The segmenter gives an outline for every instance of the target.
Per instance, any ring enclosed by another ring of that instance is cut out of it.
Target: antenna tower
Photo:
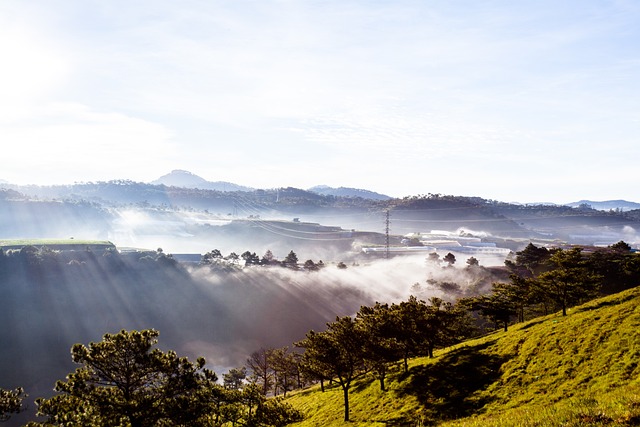
[[[386,210],[385,221],[385,258],[387,259],[389,258],[390,238],[390,210],[388,209]]]

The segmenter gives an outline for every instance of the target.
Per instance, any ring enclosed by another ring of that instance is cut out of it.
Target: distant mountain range
[[[587,205],[594,209],[599,210],[607,211],[612,210],[619,210],[626,211],[640,209],[640,203],[632,202],[624,200],[593,201],[587,200],[581,200],[577,202],[568,203],[567,206],[578,207]]]
[[[207,190],[213,190],[226,192],[241,191],[253,191],[256,189],[249,187],[240,185],[224,181],[209,181],[197,175],[185,170],[173,170],[173,171],[151,182],[150,184],[157,185],[164,185],[173,187],[192,188]],[[346,187],[332,187],[325,185],[317,185],[306,190],[316,194],[327,196],[346,197],[358,197],[364,199],[383,201],[391,200],[392,197],[379,193],[365,189],[361,189]],[[565,204],[565,206],[578,207],[587,205],[594,209],[603,211],[616,210],[626,211],[640,209],[640,203],[623,200],[595,201],[587,200],[582,200]],[[552,203],[535,203],[543,205],[552,205]]]
[[[16,185],[0,179],[0,187],[8,189],[12,189],[34,197],[51,198],[69,198],[102,199],[128,203],[136,201],[140,198],[152,202],[157,199],[158,191],[142,186],[164,186],[174,188],[174,192],[180,189],[196,189],[206,191],[215,191],[223,193],[243,192],[254,193],[276,192],[276,189],[258,189],[225,181],[209,181],[197,175],[185,170],[175,170],[148,183],[139,183],[119,180],[96,183],[77,183],[73,185],[43,186],[30,185],[26,186]],[[313,198],[312,194],[319,196],[329,196],[341,198],[361,199],[376,202],[384,202],[392,200],[390,196],[365,189],[360,189],[348,187],[332,187],[325,185],[318,185],[305,190],[296,190],[308,194],[296,193],[298,198]],[[600,211],[619,211],[624,212],[640,210],[640,203],[623,200],[594,201],[590,200],[582,200],[561,205],[550,203],[529,203],[523,204],[519,202],[509,203],[515,206],[564,206],[573,208],[586,207]],[[132,197],[124,198],[120,193],[123,185],[136,187],[136,193],[128,195]],[[292,195],[296,189],[288,187],[279,189],[281,194],[285,190]],[[107,193],[118,193],[110,196],[105,193],[107,187],[112,189]]]
[[[340,228],[349,232],[380,232],[385,225],[384,212],[391,210],[391,230],[394,235],[401,236],[411,233],[462,233],[477,236],[493,236],[495,243],[515,251],[521,249],[521,243],[533,240],[540,242],[561,241],[576,244],[611,244],[621,240],[635,244],[640,243],[640,209],[631,209],[640,205],[624,201],[594,202],[583,200],[575,203],[577,209],[568,205],[503,203],[479,198],[433,194],[395,199],[368,190],[319,186],[306,190],[290,187],[254,189],[227,182],[212,183],[187,171],[174,171],[149,184],[124,180],[47,186],[0,184],[0,237],[8,238],[77,236],[113,240],[140,247],[143,238],[156,239],[174,238],[190,248],[200,244],[209,251],[210,242],[214,241],[247,247],[258,244],[258,234],[264,234],[265,245],[252,250],[274,249],[276,241],[290,250],[310,243],[315,254],[321,246],[326,254],[340,253],[337,245],[347,242],[349,246],[362,236],[353,235],[336,239],[330,235],[336,230],[296,230],[301,224],[310,223]],[[237,226],[241,222],[248,227],[241,231],[232,227],[218,227],[221,223]],[[130,215],[135,210],[140,217],[133,227]],[[287,221],[284,225],[267,221]],[[376,239],[367,238],[365,242],[370,243]]]
[[[224,181],[209,181],[197,175],[185,170],[173,170],[173,171],[151,182],[152,185],[163,185],[173,187],[192,188],[197,189],[221,191],[225,192],[242,191],[252,191],[256,189]],[[391,200],[390,196],[363,189],[344,187],[335,188],[324,185],[319,185],[308,189],[307,191],[326,196],[349,197],[359,197],[364,199],[379,200]]]

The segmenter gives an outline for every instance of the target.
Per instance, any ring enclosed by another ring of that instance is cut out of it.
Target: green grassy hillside
[[[362,378],[351,390],[351,422],[343,423],[342,392],[338,386],[328,388],[324,393],[314,388],[292,395],[287,401],[305,413],[306,419],[296,426],[410,426],[433,425],[458,426],[617,426],[640,425],[640,287],[571,309],[566,317],[556,314],[536,319],[513,327],[507,332],[500,332],[441,351],[431,360],[422,358],[413,360],[409,375],[403,375],[399,366],[393,368],[386,392],[379,391],[378,383],[369,377]]]

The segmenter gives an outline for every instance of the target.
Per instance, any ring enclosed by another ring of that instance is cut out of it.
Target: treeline
[[[94,251],[88,248],[84,250],[58,250],[43,246],[27,245],[18,250],[4,250],[0,247],[0,274],[24,273],[31,275],[54,275],[64,269],[85,265],[97,266],[112,274],[117,274],[120,270],[131,269],[139,269],[147,266],[156,271],[159,267],[166,270],[173,270],[186,274],[186,270],[182,266],[172,255],[165,253],[161,247],[154,251],[139,251],[121,252],[112,248],[102,251]],[[318,271],[326,266],[322,260],[315,261],[311,259],[301,262],[295,252],[291,250],[283,259],[279,259],[268,249],[262,257],[253,252],[247,250],[239,255],[234,251],[224,256],[219,249],[214,249],[202,255],[198,265],[202,267],[208,267],[213,271],[234,271],[244,266],[278,266],[309,271]],[[347,268],[346,264],[339,262],[337,268]]]
[[[37,285],[49,284],[53,286],[52,291],[64,283],[90,287],[106,282],[127,281],[134,287],[141,287],[159,283],[171,283],[178,284],[188,280],[189,275],[185,267],[160,248],[155,251],[120,252],[111,248],[102,251],[84,250],[54,250],[45,246],[39,247],[29,245],[19,250],[0,250],[0,281],[0,290],[4,286],[20,286],[21,291],[15,289],[11,292],[22,292]],[[0,300],[0,307],[4,304]]]
[[[458,303],[502,326],[506,331],[509,323],[515,320],[521,322],[528,319],[560,309],[565,316],[570,307],[600,296],[615,293],[637,286],[640,282],[640,258],[627,243],[621,241],[609,247],[585,250],[583,247],[553,248],[538,247],[532,244],[517,253],[515,259],[504,261],[510,272],[510,281],[505,283],[494,283],[490,294],[461,299]]]
[[[428,304],[411,296],[407,301],[391,305],[378,303],[371,307],[362,307],[355,317],[346,316],[337,318],[335,322],[329,323],[326,330],[321,332],[309,331],[304,339],[295,345],[304,349],[301,363],[302,369],[312,374],[320,381],[331,379],[337,381],[343,390],[344,406],[344,420],[349,422],[349,393],[353,380],[359,376],[371,372],[379,381],[381,390],[385,391],[385,380],[389,365],[399,360],[403,360],[404,372],[408,372],[408,358],[423,355],[433,356],[433,349],[451,345],[469,337],[472,330],[469,315],[457,306],[433,297]]]
[[[95,265],[112,273],[116,273],[120,270],[130,267],[153,263],[155,267],[162,266],[179,269],[179,263],[169,254],[165,254],[161,247],[154,251],[143,251],[121,252],[112,248],[97,252],[90,249],[82,250],[56,250],[43,246],[39,247],[32,245],[27,245],[18,250],[5,250],[0,247],[0,273],[9,274],[19,272],[41,275],[48,272],[54,274],[65,266],[73,267],[88,264]]]
[[[225,385],[234,388],[243,388],[247,383],[258,387],[263,395],[285,395],[289,391],[319,383],[323,392],[326,382],[337,382],[342,388],[344,396],[345,421],[349,421],[349,390],[354,379],[365,374],[373,374],[379,383],[381,390],[386,391],[385,382],[389,366],[398,361],[402,361],[404,372],[408,373],[408,358],[422,355],[432,357],[435,349],[455,344],[473,335],[473,320],[465,309],[460,306],[435,297],[426,302],[412,296],[408,300],[395,304],[376,303],[372,306],[362,306],[355,316],[338,317],[335,321],[327,324],[327,329],[321,332],[309,331],[304,339],[294,343],[294,350],[288,347],[264,349],[252,353],[245,366],[231,370],[223,376]]]
[[[292,249],[284,259],[280,260],[275,257],[271,250],[267,250],[263,256],[261,257],[254,252],[246,251],[239,255],[234,251],[225,256],[219,249],[214,249],[202,255],[199,266],[209,266],[212,270],[225,271],[232,271],[244,266],[278,266],[309,271],[317,271],[325,267],[323,260],[315,261],[309,259],[300,264],[298,256]],[[347,268],[346,264],[339,262],[337,268]]]

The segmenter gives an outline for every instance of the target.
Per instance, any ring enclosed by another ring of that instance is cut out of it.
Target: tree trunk
[[[378,372],[379,379],[380,383],[380,387],[381,391],[386,391],[385,383],[386,373],[386,365],[382,363],[381,367]]]
[[[347,386],[343,386],[344,402],[344,421],[347,422],[349,421],[349,387]]]
[[[278,388],[279,390],[278,381],[278,377],[277,373],[274,373],[274,380],[273,384],[274,392],[274,396],[278,396]],[[266,397],[266,394],[265,395]]]
[[[131,416],[129,416],[130,424],[131,422],[131,427],[142,427],[143,425],[142,420],[137,417]]]

